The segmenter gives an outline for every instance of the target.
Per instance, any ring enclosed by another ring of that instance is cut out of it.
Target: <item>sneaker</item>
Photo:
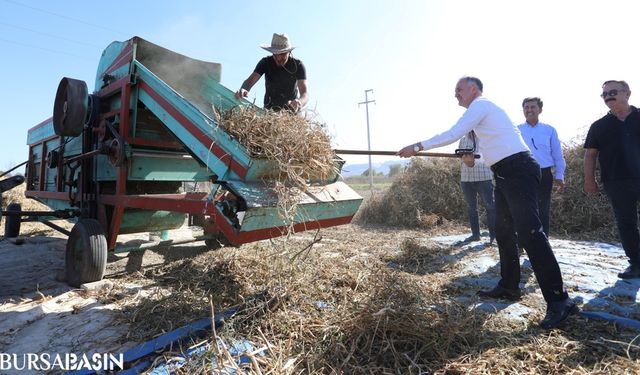
[[[618,274],[618,277],[624,279],[631,279],[640,278],[640,265],[635,264],[631,264],[622,272]]]
[[[521,297],[521,293],[520,289],[508,289],[499,285],[494,288],[490,290],[486,291],[478,291],[477,294],[480,297],[489,298],[504,299],[512,301],[518,301]]]
[[[571,315],[578,313],[579,309],[573,301],[569,298],[562,301],[552,302],[548,304],[546,314],[543,320],[539,323],[540,328],[546,329],[550,329],[555,328],[563,324],[567,319]]]

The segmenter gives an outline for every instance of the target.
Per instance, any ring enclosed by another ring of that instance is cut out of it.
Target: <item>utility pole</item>
[[[370,102],[375,104],[375,100],[368,100],[368,94],[369,92],[373,93],[373,89],[369,89],[365,91],[365,101],[358,103],[359,106],[365,103],[366,111],[367,135],[368,147],[368,151],[371,151],[369,123],[369,113],[368,106]],[[369,179],[370,189],[373,194],[373,175],[372,166],[371,153],[368,157],[369,165]]]

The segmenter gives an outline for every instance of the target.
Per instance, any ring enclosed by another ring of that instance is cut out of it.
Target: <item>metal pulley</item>
[[[82,133],[84,125],[87,121],[89,101],[87,86],[84,81],[64,77],[60,82],[57,91],[54,103],[53,123],[55,134],[61,136],[77,136]]]
[[[60,154],[57,150],[52,150],[47,153],[47,155],[46,159],[48,168],[52,169],[57,167],[59,164],[60,158]]]
[[[107,157],[109,161],[113,166],[117,167],[122,166],[126,158],[125,145],[123,141],[117,138],[112,138],[108,143]]]

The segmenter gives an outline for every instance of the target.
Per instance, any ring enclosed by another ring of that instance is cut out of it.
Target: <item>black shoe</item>
[[[477,294],[480,297],[491,298],[504,299],[512,301],[516,301],[520,300],[521,294],[520,289],[508,289],[498,285],[494,288],[490,290],[486,291],[478,291]]]
[[[569,298],[562,301],[552,302],[548,304],[546,314],[543,320],[539,323],[540,328],[546,329],[550,329],[555,328],[563,324],[567,319],[571,315],[578,313],[579,309],[573,301]]]
[[[462,246],[467,244],[471,242],[478,241],[481,239],[479,238],[481,237],[472,235],[468,237],[463,240],[458,241],[453,244],[453,246]]]
[[[463,240],[464,244],[465,243],[471,242],[478,241],[481,239],[480,236],[472,235]]]
[[[634,264],[629,265],[624,271],[618,274],[618,277],[624,279],[629,279],[640,278],[640,265]]]

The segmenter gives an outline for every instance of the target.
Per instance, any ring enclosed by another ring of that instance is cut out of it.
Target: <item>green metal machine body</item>
[[[334,175],[318,179],[306,190],[297,191],[299,203],[293,224],[284,222],[279,212],[274,176],[278,174],[278,164],[272,160],[253,158],[245,147],[219,127],[216,121],[216,112],[224,112],[235,106],[251,104],[236,99],[233,92],[220,84],[221,65],[214,63],[196,60],[135,37],[123,42],[113,42],[103,52],[97,71],[94,92],[90,95],[84,81],[62,78],[55,100],[53,117],[31,128],[28,133],[29,159],[26,170],[26,196],[42,202],[55,210],[63,210],[83,223],[76,245],[87,242],[83,235],[104,235],[104,244],[97,247],[117,251],[119,234],[167,230],[183,226],[187,214],[204,229],[204,239],[222,239],[234,245],[280,236],[291,230],[300,231],[349,223],[363,199]],[[75,256],[76,269],[81,270],[87,258],[96,258],[96,253]],[[208,186],[204,191],[184,191],[184,185]],[[335,156],[336,170],[340,171],[343,161]],[[73,258],[81,249],[71,249],[66,256]]]

